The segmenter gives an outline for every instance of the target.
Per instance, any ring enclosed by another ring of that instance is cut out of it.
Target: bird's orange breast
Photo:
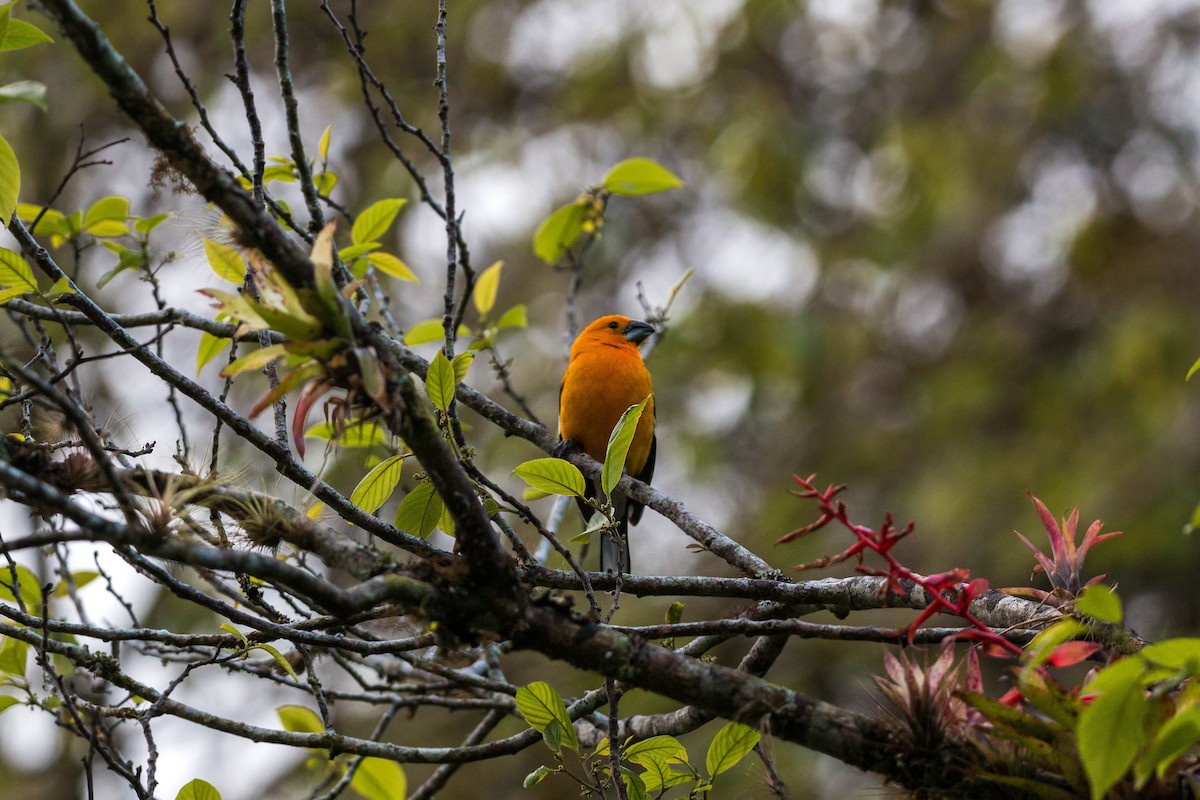
[[[615,346],[598,343],[588,347],[577,348],[564,375],[560,403],[560,434],[562,438],[575,440],[583,451],[598,461],[603,461],[609,438],[621,415],[631,406],[640,402],[653,392],[651,378],[635,345]],[[625,468],[633,476],[642,471],[649,456],[654,432],[654,402],[652,396],[641,417],[626,458]]]

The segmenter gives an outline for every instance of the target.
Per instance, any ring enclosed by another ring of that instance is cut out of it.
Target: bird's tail
[[[616,530],[602,535],[600,541],[600,572],[610,571],[625,574],[631,574],[631,563],[628,539],[628,520],[626,514],[621,513],[618,518],[618,524]]]

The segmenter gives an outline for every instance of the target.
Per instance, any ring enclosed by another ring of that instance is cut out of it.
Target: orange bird
[[[625,471],[647,484],[653,476],[656,455],[655,414],[651,377],[640,354],[639,345],[655,332],[650,324],[618,315],[608,315],[595,320],[581,332],[573,344],[560,391],[560,435],[566,448],[574,447],[603,463],[611,433],[623,413],[650,395],[650,400],[642,413],[626,457]],[[603,536],[600,547],[600,570],[630,573],[631,565],[628,544],[628,524],[639,522],[643,509],[642,504],[622,496],[613,496],[618,523],[617,537]],[[582,500],[577,502],[586,521],[591,515],[591,510]],[[594,497],[597,492],[596,482],[589,481],[588,497]]]

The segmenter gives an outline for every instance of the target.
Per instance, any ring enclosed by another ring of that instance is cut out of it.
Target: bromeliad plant
[[[1050,581],[1052,589],[1049,593],[1035,589],[1008,589],[1008,593],[1033,599],[1056,607],[1072,600],[1085,588],[1103,581],[1106,575],[1099,575],[1085,581],[1083,577],[1084,561],[1091,547],[1121,535],[1120,530],[1101,534],[1102,522],[1098,519],[1090,525],[1081,543],[1076,547],[1075,540],[1079,516],[1078,505],[1059,523],[1039,499],[1031,494],[1030,498],[1046,531],[1050,544],[1051,555],[1046,555],[1019,532],[1014,532],[1033,553],[1037,561],[1033,574],[1044,572]]]
[[[285,369],[277,384],[256,403],[250,415],[255,416],[295,388],[302,387],[292,421],[293,439],[298,452],[303,456],[305,423],[309,410],[321,396],[332,389],[344,389],[346,396],[328,401],[327,412],[335,431],[344,430],[356,416],[364,420],[392,410],[385,370],[374,348],[356,344],[351,327],[347,297],[357,288],[357,281],[339,290],[333,276],[333,237],[336,223],[330,222],[317,236],[311,254],[314,270],[314,288],[294,288],[273,266],[253,253],[248,256],[248,279],[253,291],[242,295],[214,289],[200,291],[214,300],[218,315],[238,321],[238,334],[248,331],[272,331],[286,338],[233,361],[220,373],[226,377],[262,368],[282,358]]]

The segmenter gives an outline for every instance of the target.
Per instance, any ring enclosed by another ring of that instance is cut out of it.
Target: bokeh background
[[[1194,633],[1200,623],[1195,583],[1200,543],[1184,534],[1200,495],[1200,388],[1183,377],[1200,352],[1197,218],[1200,116],[1200,3],[1189,0],[886,2],[882,0],[609,0],[450,2],[448,65],[459,203],[476,267],[505,260],[499,308],[526,303],[531,327],[502,334],[498,346],[538,416],[552,424],[563,357],[565,276],[536,260],[529,245],[537,222],[627,156],[651,156],[683,177],[687,188],[647,198],[616,198],[583,273],[582,317],[639,312],[636,284],[658,305],[688,267],[697,270],[673,306],[668,333],[651,355],[659,415],[658,486],[780,567],[812,559],[848,543],[836,530],[782,549],[772,542],[813,515],[789,490],[793,471],[844,484],[855,519],[875,525],[887,510],[918,525],[901,558],[922,573],[964,566],[996,587],[1030,584],[1031,558],[1011,531],[1042,537],[1026,493],[1126,532],[1089,560],[1118,584],[1133,626],[1148,638]],[[83,128],[90,145],[129,135],[131,141],[105,153],[115,162],[77,175],[56,207],[69,212],[113,192],[132,197],[134,212],[178,211],[161,242],[179,256],[162,274],[172,302],[204,308],[194,289],[212,283],[198,241],[215,223],[195,198],[150,186],[151,156],[66,44],[0,57],[0,80],[37,79],[49,85],[49,112],[16,103],[0,107],[0,126],[23,164],[22,201],[44,201],[62,177]],[[344,44],[313,2],[289,7],[295,73],[309,147],[332,124],[331,168],[342,177],[335,196],[355,211],[384,196],[410,197],[388,244],[423,280],[395,286],[396,314],[405,325],[439,314],[445,247],[441,225],[372,130]],[[163,796],[194,776],[214,781],[227,799],[304,796],[304,756],[280,748],[227,741],[185,723],[162,722]],[[369,58],[412,122],[435,131],[433,4],[359,3]],[[244,153],[248,135],[240,100],[224,73],[233,72],[226,8],[165,1],[158,8],[219,129]],[[0,717],[0,798],[67,797],[81,794],[78,744],[59,737],[47,718],[17,708]],[[868,675],[881,664],[877,645],[792,643],[772,676],[831,701],[869,707]],[[141,2],[82,2],[175,114],[195,119]],[[156,382],[131,366],[91,372],[88,391],[132,441],[171,437]],[[784,743],[772,748],[794,797],[880,796],[879,782]],[[689,540],[651,512],[635,532],[632,557],[639,573],[727,574],[726,565],[686,549]],[[526,792],[519,779],[547,758],[540,748],[501,763],[466,766],[444,797],[559,797],[574,793],[561,779]],[[266,5],[251,3],[250,50],[269,154],[286,152]],[[268,725],[281,698],[216,673],[191,696],[215,709]],[[393,727],[396,742],[450,745],[470,721],[426,711]],[[484,464],[499,478],[537,452],[468,418]],[[128,590],[155,626],[213,630],[147,586]],[[523,655],[508,662],[511,680],[549,679],[566,694],[591,685],[581,674]],[[146,308],[148,289],[129,274],[98,293],[112,309]],[[742,766],[720,797],[766,797],[758,767]],[[361,451],[328,465],[333,481],[349,490],[365,471]],[[85,285],[111,268],[116,257],[95,247],[77,262]],[[666,602],[624,600],[622,621],[660,619]],[[192,363],[197,338],[182,333],[170,344],[179,363]],[[348,730],[366,733],[371,717],[349,707],[339,712]],[[499,396],[485,362],[476,362],[470,382]],[[635,693],[621,710],[655,711],[667,705]],[[699,761],[713,724],[684,740]],[[411,142],[407,148],[437,186],[434,163]],[[150,663],[144,675],[162,684],[174,671]],[[10,531],[29,525],[9,507],[3,518]],[[4,347],[23,347],[10,326],[1,328]],[[696,602],[688,619],[724,608]],[[239,398],[245,409],[262,386],[251,385]],[[429,769],[407,768],[414,787]],[[741,644],[717,652],[733,662]]]

